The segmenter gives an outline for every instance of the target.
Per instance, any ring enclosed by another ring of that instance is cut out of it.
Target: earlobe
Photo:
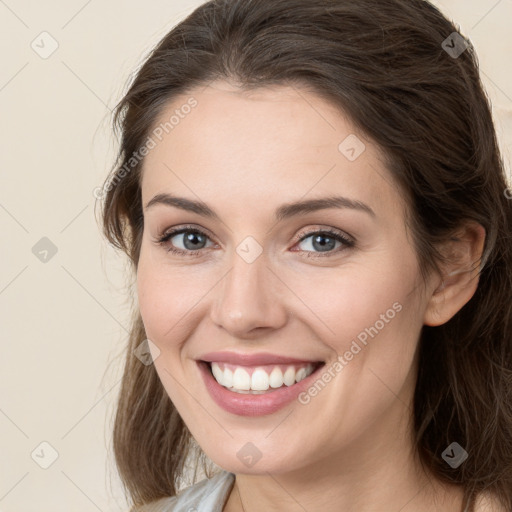
[[[479,224],[473,221],[468,224],[444,245],[443,251],[448,258],[444,265],[442,277],[438,276],[433,280],[430,297],[428,301],[424,316],[424,324],[431,326],[441,325],[449,321],[473,296],[478,286],[480,266],[485,240],[485,229]]]

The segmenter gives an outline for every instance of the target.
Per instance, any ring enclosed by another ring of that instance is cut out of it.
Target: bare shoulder
[[[486,493],[480,493],[476,499],[475,503],[474,512],[509,512],[504,507],[493,494],[485,492]]]

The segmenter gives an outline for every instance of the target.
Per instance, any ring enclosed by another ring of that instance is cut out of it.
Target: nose
[[[232,260],[232,267],[215,288],[215,294],[210,315],[213,322],[234,337],[241,338],[250,338],[257,334],[268,330],[281,328],[286,322],[287,314],[284,299],[284,286],[282,282],[268,265],[268,261],[262,253],[255,261],[249,263],[235,253]]]

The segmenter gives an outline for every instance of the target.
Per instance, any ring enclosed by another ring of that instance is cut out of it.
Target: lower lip
[[[263,394],[246,394],[230,391],[226,388],[217,382],[211,373],[209,364],[202,361],[198,361],[198,365],[207,389],[215,403],[228,412],[241,416],[261,416],[271,414],[279,410],[294,401],[300,393],[304,391],[310,386],[317,376],[318,371],[325,365],[319,366],[312,374],[299,382],[291,386],[284,386],[273,391]]]

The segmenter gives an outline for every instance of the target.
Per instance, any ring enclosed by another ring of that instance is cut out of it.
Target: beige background
[[[94,213],[93,189],[101,184],[113,160],[115,145],[109,126],[111,110],[120,98],[127,80],[150,49],[173,25],[202,2],[181,0],[141,2],[85,0],[39,2],[23,0],[0,0],[0,30],[4,42],[0,75],[1,143],[0,225],[3,234],[0,294],[2,349],[0,361],[0,512],[70,512],[118,511],[127,510],[109,450],[111,419],[120,377],[120,363],[128,326],[129,292],[125,285],[123,260],[101,240]],[[510,30],[512,0],[445,0],[436,2],[471,39],[479,54],[483,79],[493,103],[498,132],[507,162],[512,155],[512,38]],[[42,263],[31,250],[42,237],[49,238],[58,251]],[[50,36],[38,36],[46,30],[59,45],[55,52],[45,60],[31,48],[32,40],[40,53],[52,49]],[[53,449],[59,456],[47,470],[39,467],[52,461]]]

